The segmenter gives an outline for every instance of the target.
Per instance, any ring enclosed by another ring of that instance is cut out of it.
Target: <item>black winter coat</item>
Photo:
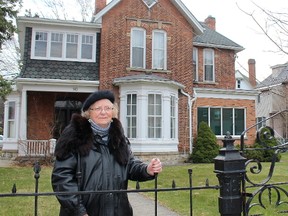
[[[118,119],[114,119],[109,130],[108,145],[104,143],[100,137],[94,136],[90,125],[87,119],[77,114],[74,114],[69,125],[65,129],[58,140],[56,145],[55,152],[56,159],[52,175],[52,185],[54,192],[78,192],[78,188],[76,175],[78,159],[81,163],[81,178],[80,191],[126,190],[128,184],[128,180],[141,181],[152,180],[154,177],[147,174],[147,165],[134,157],[130,149],[129,142],[124,135],[122,126]],[[100,194],[92,193],[87,195],[81,195],[81,201],[78,205],[78,195],[58,195],[57,198],[60,204],[60,216],[81,216],[86,213],[90,216],[132,216],[133,212],[126,193],[102,193]]]

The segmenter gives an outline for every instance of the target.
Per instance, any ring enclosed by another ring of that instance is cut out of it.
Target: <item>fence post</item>
[[[245,163],[246,159],[240,155],[240,152],[234,146],[234,140],[228,131],[227,134],[222,141],[223,141],[223,148],[219,149],[219,154],[214,160],[214,171],[218,179],[220,187],[220,195],[218,199],[219,212],[221,216],[240,216],[243,210],[242,204],[243,200],[241,193],[241,184],[244,178],[245,170]]]

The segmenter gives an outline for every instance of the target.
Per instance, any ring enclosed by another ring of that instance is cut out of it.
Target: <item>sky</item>
[[[267,19],[256,5],[264,9],[274,12],[283,12],[288,14],[288,7],[287,0],[181,0],[199,22],[203,21],[209,16],[216,18],[216,31],[243,47],[245,49],[238,53],[235,63],[235,69],[248,76],[248,59],[255,59],[256,63],[256,78],[261,81],[269,76],[272,72],[271,66],[288,62],[288,56],[280,53],[276,47],[261,30],[248,14],[253,14],[257,21],[264,25]],[[41,0],[23,0],[23,8],[20,14],[24,15],[25,9],[31,9],[32,15],[36,12],[43,11],[43,3],[41,6]],[[75,8],[75,5],[72,4],[70,0],[64,0],[64,3],[68,4],[68,8]],[[275,33],[273,27],[269,27],[269,33]],[[277,34],[272,37],[278,38]],[[93,4],[95,0],[91,0]],[[107,0],[108,4],[111,0]]]

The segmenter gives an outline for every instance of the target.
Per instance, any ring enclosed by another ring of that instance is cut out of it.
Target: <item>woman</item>
[[[162,166],[159,159],[152,159],[150,163],[146,164],[135,158],[130,149],[130,145],[128,140],[125,136],[120,121],[116,118],[117,114],[117,110],[114,104],[115,98],[111,91],[103,90],[92,93],[83,104],[82,109],[82,115],[74,114],[69,125],[65,129],[58,140],[55,150],[56,159],[52,175],[52,184],[54,192],[100,191],[107,190],[127,190],[128,180],[143,181],[154,179],[154,173],[158,173],[162,171]],[[60,204],[60,216],[132,216],[133,212],[126,193],[93,193],[81,195],[58,195],[57,198]]]

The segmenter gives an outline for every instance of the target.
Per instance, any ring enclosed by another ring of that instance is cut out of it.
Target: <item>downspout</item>
[[[190,147],[189,153],[192,154],[193,150],[193,137],[192,128],[193,130],[192,125],[192,114],[191,114],[193,102],[195,101],[197,97],[196,96],[196,92],[194,89],[194,98],[191,99],[191,96],[187,93],[182,90],[184,89],[180,89],[181,93],[187,97],[188,97],[188,104],[189,120],[189,149]]]

